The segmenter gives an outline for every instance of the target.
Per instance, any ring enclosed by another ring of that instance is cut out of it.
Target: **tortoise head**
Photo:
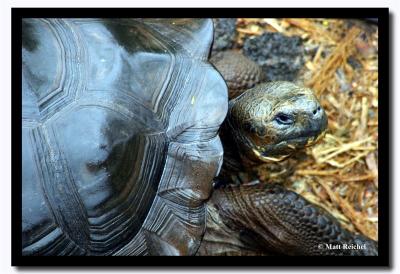
[[[241,155],[253,162],[257,162],[280,161],[288,157],[298,150],[314,144],[324,136],[327,126],[327,117],[324,110],[320,105],[312,90],[307,88],[298,86],[291,82],[277,82],[263,83],[243,93],[243,94],[229,102],[229,109],[227,121],[227,125],[230,129],[237,146]]]

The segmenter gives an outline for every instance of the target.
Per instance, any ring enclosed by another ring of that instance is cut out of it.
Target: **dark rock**
[[[243,53],[262,67],[268,81],[284,80],[289,81],[294,81],[296,78],[299,71],[304,65],[304,49],[302,41],[300,37],[296,36],[291,37],[285,36],[279,33],[271,33],[267,32],[257,37],[250,37],[244,40]]]
[[[234,44],[236,36],[236,18],[215,18],[213,19],[214,25],[214,40],[212,50],[214,52],[220,51],[232,48]]]

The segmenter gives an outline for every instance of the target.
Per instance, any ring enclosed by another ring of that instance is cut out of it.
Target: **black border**
[[[361,267],[372,266],[390,266],[391,262],[392,248],[389,244],[391,217],[389,209],[391,182],[390,169],[391,165],[389,125],[391,121],[389,120],[391,97],[391,87],[389,79],[391,65],[389,59],[390,46],[389,41],[389,8],[297,8],[293,9],[283,8],[180,8],[135,8],[131,9],[123,8],[12,8],[12,139],[12,246],[12,256],[11,265],[16,266],[147,266],[151,267],[170,266],[222,266],[226,267],[241,266],[281,266],[285,267],[302,266],[357,266]],[[52,18],[61,17],[67,18],[78,17],[112,17],[116,18],[127,17],[190,17],[194,18],[213,17],[248,17],[259,18],[263,17],[326,18],[378,18],[379,36],[379,158],[379,181],[380,187],[378,195],[379,201],[379,256],[375,257],[307,257],[178,257],[139,258],[135,257],[59,257],[52,256],[42,257],[29,257],[21,255],[22,208],[21,203],[22,134],[21,73],[22,60],[21,53],[21,20],[25,17],[48,17]]]

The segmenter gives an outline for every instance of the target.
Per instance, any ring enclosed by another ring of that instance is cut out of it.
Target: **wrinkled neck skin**
[[[223,168],[224,170],[229,171],[236,172],[248,170],[252,167],[262,164],[263,163],[255,159],[251,159],[245,155],[251,155],[252,152],[239,141],[234,137],[235,132],[229,124],[229,118],[228,116],[221,127],[220,136],[223,146],[224,153]]]
[[[238,136],[238,129],[240,127],[232,116],[231,111],[233,107],[236,103],[236,100],[231,100],[229,103],[229,108],[227,116],[220,129],[220,136],[223,146],[224,155],[223,164],[219,177],[224,178],[230,180],[232,176],[236,173],[243,172],[247,172],[251,171],[251,168],[259,165],[263,163],[263,162],[256,158],[250,156],[254,155],[253,151],[248,146],[244,145],[244,140]]]

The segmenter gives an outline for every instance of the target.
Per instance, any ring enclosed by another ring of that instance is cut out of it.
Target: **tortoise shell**
[[[25,255],[190,255],[196,252],[205,229],[205,201],[210,195],[213,177],[218,173],[222,162],[223,151],[217,132],[226,115],[228,102],[226,85],[221,77],[207,61],[213,34],[212,20],[198,19],[24,19],[22,37],[22,251]]]

